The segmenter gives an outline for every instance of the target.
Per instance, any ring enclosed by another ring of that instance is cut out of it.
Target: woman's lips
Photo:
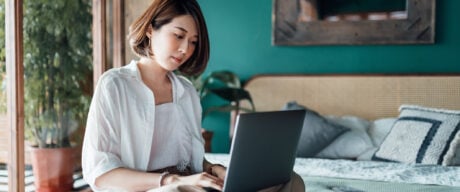
[[[178,62],[176,63],[181,63],[182,61],[182,59],[181,58],[173,57],[172,57],[174,61]]]

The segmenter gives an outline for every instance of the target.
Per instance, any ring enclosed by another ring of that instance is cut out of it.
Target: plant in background
[[[230,71],[224,70],[222,71],[218,71],[212,72],[209,76],[205,77],[200,88],[199,94],[202,100],[204,98],[209,94],[214,94],[228,102],[228,103],[223,105],[217,106],[212,106],[204,110],[203,119],[211,112],[215,111],[226,112],[230,112],[234,111],[237,115],[240,111],[251,112],[256,111],[249,92],[245,90],[241,87],[240,78],[234,73]],[[250,104],[251,108],[242,107],[239,103],[243,100],[247,100]]]
[[[41,148],[69,147],[71,143],[70,135],[84,123],[89,106],[92,89],[91,26],[91,0],[57,0],[53,1],[43,0],[24,0],[24,55],[25,117],[26,137]]]
[[[7,103],[6,98],[6,83],[5,74],[6,76],[5,56],[6,52],[5,47],[5,7],[4,0],[0,0],[0,87],[0,114],[4,114],[7,112],[7,108],[6,103]]]
[[[220,71],[213,71],[210,75],[205,77],[202,82],[198,88],[201,99],[202,100],[208,95],[213,94],[228,102],[222,105],[210,106],[205,109],[202,117],[203,119],[211,113],[216,111],[221,112],[229,112],[230,114],[229,136],[231,141],[233,136],[236,117],[241,112],[253,112],[256,110],[249,92],[244,89],[241,85],[241,81],[239,77],[234,73],[226,70]],[[250,108],[242,106],[241,102],[245,100],[248,101],[250,105]]]
[[[233,111],[238,113],[241,111],[247,112],[251,112],[256,111],[250,95],[241,85],[240,78],[234,73],[225,69],[220,71],[214,71],[209,75],[203,78],[202,74],[194,76],[188,76],[184,75],[178,71],[175,70],[176,74],[185,76],[194,86],[199,94],[201,100],[205,99],[206,95],[212,94],[216,95],[220,98],[228,102],[228,103],[223,105],[217,106],[213,106],[209,107],[203,111],[202,119],[203,119],[210,113],[214,111],[225,112],[231,112]],[[247,100],[250,104],[252,108],[241,107],[239,103],[243,100]]]

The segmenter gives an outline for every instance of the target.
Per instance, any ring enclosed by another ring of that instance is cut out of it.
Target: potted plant
[[[203,78],[203,74],[192,76],[187,76],[176,70],[176,74],[186,77],[195,87],[202,101],[209,95],[215,95],[227,102],[222,105],[209,106],[203,110],[202,119],[204,120],[211,112],[229,112],[231,117],[229,131],[230,142],[233,135],[236,116],[241,112],[251,112],[256,111],[250,95],[241,85],[241,80],[234,72],[227,70],[218,70],[211,73]],[[206,152],[211,152],[211,147],[210,142],[214,132],[204,129],[201,131],[206,142],[205,147]],[[250,108],[245,107],[240,105],[243,100],[249,101]]]
[[[0,0],[0,81],[1,85],[0,98],[0,115],[6,115],[7,110],[6,87],[6,81],[5,77],[6,73],[6,61],[5,34],[5,5],[4,0]]]
[[[76,0],[72,1],[62,0],[49,1],[45,0],[24,0],[24,70],[25,102],[24,106],[25,114],[25,129],[27,142],[31,146],[30,151],[36,191],[71,191],[73,186],[73,173],[80,151],[79,136],[81,139],[92,92],[91,33],[91,0]],[[57,171],[68,171],[63,173]]]
[[[229,131],[230,140],[232,139],[233,135],[236,117],[240,112],[253,112],[256,110],[249,92],[244,89],[241,85],[241,81],[239,77],[234,73],[230,71],[227,70],[215,71],[210,74],[211,75],[205,77],[199,88],[199,93],[202,100],[208,95],[213,94],[228,102],[226,104],[215,106],[211,106],[205,109],[203,113],[203,119],[210,113],[215,111],[224,112],[229,112],[231,116]],[[244,99],[250,103],[250,108],[242,106],[241,103]]]

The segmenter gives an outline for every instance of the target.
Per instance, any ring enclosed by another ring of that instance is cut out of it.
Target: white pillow
[[[456,166],[460,166],[460,146],[457,146],[457,149],[453,157],[452,164],[452,165]]]
[[[345,115],[347,116],[340,116],[326,115],[325,118],[338,124],[349,128],[355,130],[366,131],[370,128],[371,124],[371,122],[365,119],[355,116]]]
[[[315,157],[321,158],[340,159],[356,159],[360,155],[370,149],[374,147],[374,146],[367,132],[367,131],[371,124],[368,120],[361,118],[353,116],[344,116],[340,117],[332,116],[325,116],[328,120],[340,125],[350,128],[350,131],[346,132],[337,138],[329,145],[317,154]]]
[[[372,123],[368,131],[368,133],[371,138],[373,142],[374,146],[380,146],[383,141],[388,133],[390,132],[393,125],[397,119],[398,118],[381,118],[383,119],[378,119],[372,122]]]
[[[371,161],[373,156],[378,149],[378,147],[373,147],[369,149],[360,155],[358,156],[356,160],[361,161]]]
[[[372,160],[378,160],[398,162],[427,164],[450,165],[455,164],[456,154],[460,145],[460,111],[448,110],[409,105],[404,105],[400,107],[400,114],[392,129],[380,146]]]

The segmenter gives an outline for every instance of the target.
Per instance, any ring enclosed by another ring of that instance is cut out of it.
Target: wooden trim
[[[94,89],[96,86],[99,78],[106,69],[106,58],[107,54],[106,47],[106,0],[93,0],[93,5],[92,9],[93,15],[93,71]]]
[[[347,20],[333,21],[316,20],[310,21],[303,21],[299,18],[304,14],[298,2],[298,1],[273,0],[272,30],[272,45],[352,45],[375,44],[433,44],[435,41],[435,10],[436,0],[407,0],[407,19],[372,20],[348,21]]]
[[[124,27],[125,29],[124,22],[125,19],[124,14],[124,0],[114,0],[113,3],[113,67],[120,67],[124,65],[125,65],[125,38]]]
[[[10,145],[8,148],[9,155],[8,174],[9,191],[23,192],[25,190],[24,175],[24,93],[24,87],[23,76],[24,72],[23,59],[23,0],[5,0],[6,13],[5,16],[6,30],[6,34],[5,38],[6,42],[6,69],[8,77],[7,80],[7,105],[8,117]]]

